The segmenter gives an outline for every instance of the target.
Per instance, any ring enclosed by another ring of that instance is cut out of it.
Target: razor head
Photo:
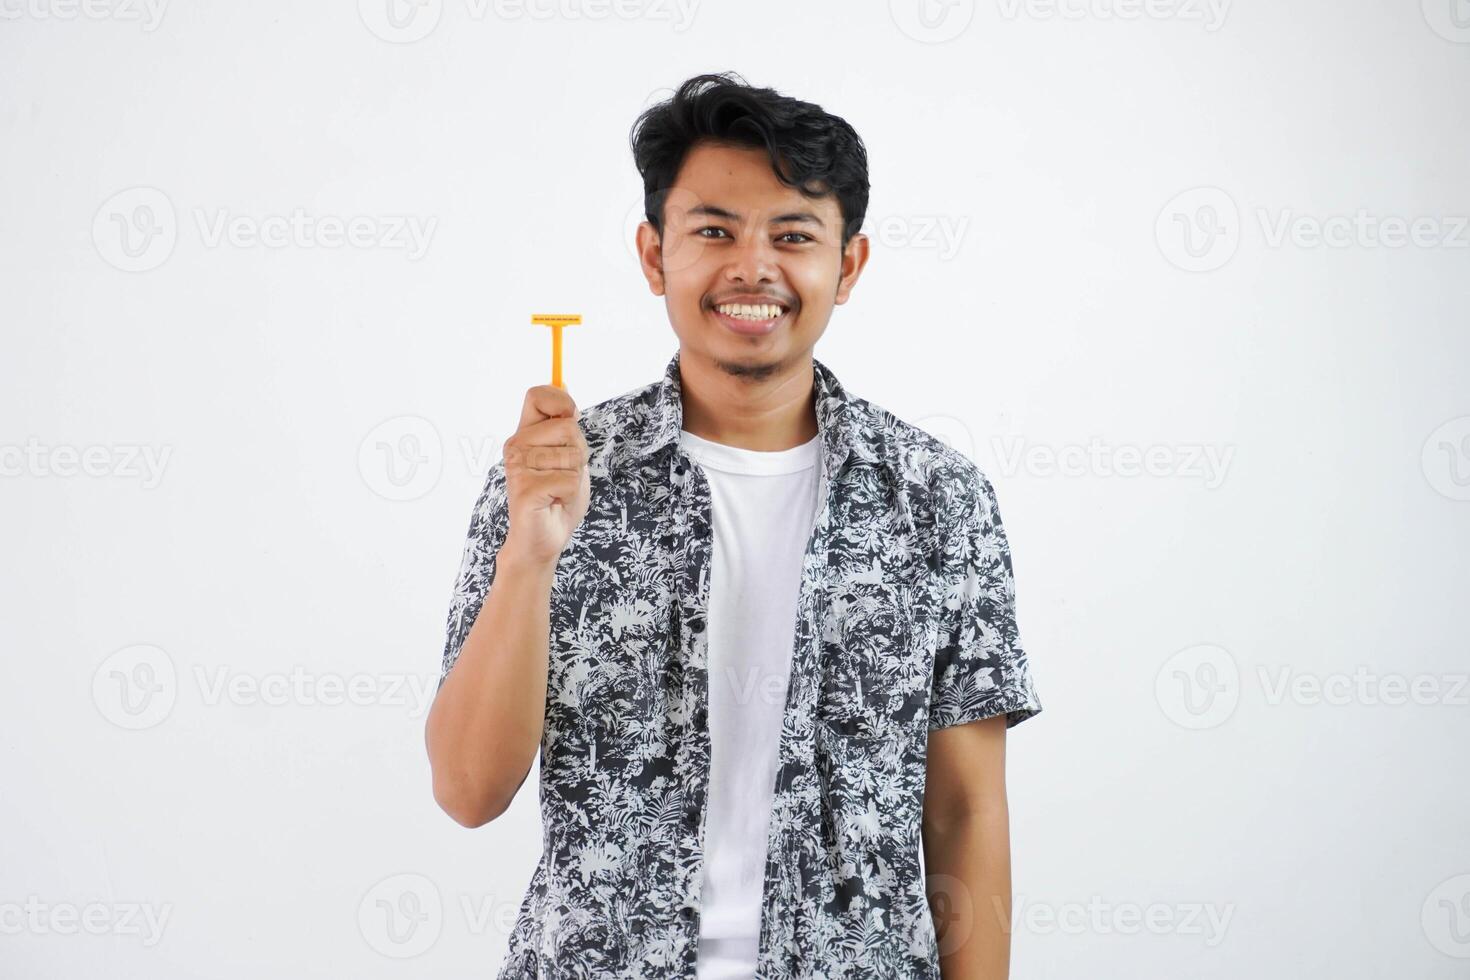
[[[579,325],[583,319],[580,315],[572,314],[532,314],[531,319],[533,324],[556,327]]]

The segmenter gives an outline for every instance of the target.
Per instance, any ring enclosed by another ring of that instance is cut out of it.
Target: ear
[[[834,301],[838,306],[845,303],[862,272],[870,256],[870,242],[867,235],[859,233],[852,236],[842,256],[839,281]]]
[[[664,295],[665,287],[663,270],[661,237],[650,222],[644,220],[638,227],[636,233],[636,248],[643,273],[653,294],[659,296]]]

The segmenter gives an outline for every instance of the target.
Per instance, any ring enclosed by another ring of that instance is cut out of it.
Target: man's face
[[[701,143],[688,153],[664,206],[662,239],[646,221],[639,226],[637,240],[642,267],[654,294],[665,296],[671,323],[680,341],[681,357],[704,361],[730,374],[760,379],[807,356],[825,330],[834,306],[845,302],[869,255],[866,236],[856,234],[842,250],[842,216],[835,196],[811,199],[776,179],[766,150]],[[767,311],[745,316],[725,308],[729,305],[777,305],[774,317]]]

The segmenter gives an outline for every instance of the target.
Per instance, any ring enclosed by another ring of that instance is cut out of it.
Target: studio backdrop
[[[541,848],[535,771],[501,819],[467,831],[434,803],[423,736],[471,507],[550,359],[536,311],[582,314],[565,339],[566,390],[585,407],[656,381],[677,346],[662,299],[649,294],[632,246],[644,199],[627,140],[636,115],[696,72],[729,70],[842,115],[862,134],[871,159],[870,265],[814,351],[852,389],[973,459],[995,486],[1014,561],[1017,616],[1045,712],[1009,734],[1007,760],[1014,884],[1012,977],[1461,978],[1470,967],[1470,666],[1465,635],[1470,556],[1470,13],[1456,0],[1263,3],[1238,0],[894,0],[869,4],[702,0],[290,3],[0,0],[0,718],[0,976],[29,978],[492,977]]]

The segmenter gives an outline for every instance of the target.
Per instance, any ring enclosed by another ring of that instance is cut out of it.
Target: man
[[[500,977],[796,978],[801,977],[1002,978],[1008,974],[1010,891],[1004,731],[1040,710],[1015,624],[1011,564],[992,486],[974,464],[928,434],[849,392],[812,353],[836,306],[847,302],[870,254],[860,229],[869,197],[865,152],[857,134],[841,118],[728,75],[697,76],[640,118],[631,136],[648,203],[636,240],[650,290],[663,298],[680,345],[660,381],[578,412],[568,393],[546,385],[528,390],[519,426],[477,501],[451,607],[440,689],[426,726],[436,801],[463,826],[479,827],[505,811],[539,753],[543,852],[518,915]]]

